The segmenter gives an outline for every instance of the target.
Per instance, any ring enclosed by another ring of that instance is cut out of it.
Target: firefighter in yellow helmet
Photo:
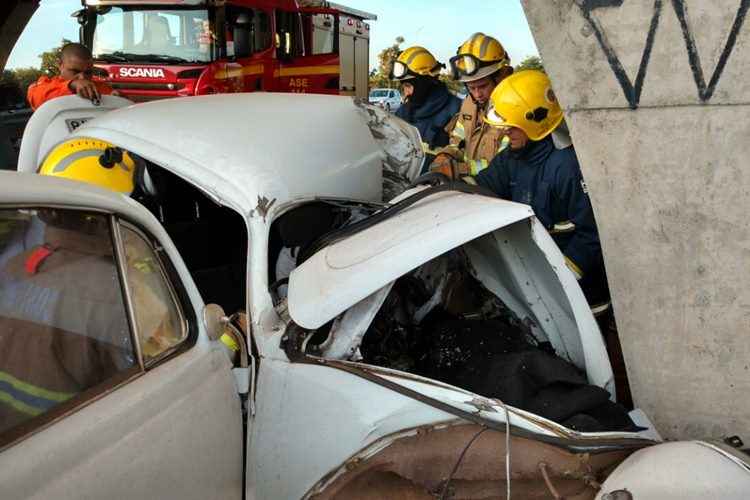
[[[609,295],[598,231],[588,193],[573,146],[569,144],[557,146],[551,135],[563,120],[563,113],[547,76],[542,71],[528,70],[518,72],[504,79],[493,91],[485,120],[489,125],[501,129],[511,143],[493,159],[488,167],[474,178],[476,183],[489,189],[502,198],[530,205],[538,219],[546,227],[565,256],[567,264],[577,277],[594,313],[606,311],[609,305]]]
[[[12,382],[0,388],[0,432],[6,431],[54,408],[80,393],[109,379],[120,371],[136,366],[117,268],[116,251],[111,237],[110,220],[107,215],[72,209],[47,207],[25,212],[27,226],[17,229],[16,240],[4,249],[0,285],[0,296],[12,315],[0,315],[0,371]],[[135,162],[128,154],[106,143],[90,139],[72,139],[58,145],[49,153],[39,169],[40,174],[88,182],[129,194],[133,191]],[[147,324],[153,331],[161,327],[164,315],[149,290],[137,289],[134,276],[128,273],[139,320],[140,332],[145,347]],[[0,217],[5,218],[13,210],[5,210]]]
[[[453,78],[465,84],[469,97],[464,99],[460,111],[449,125],[450,144],[439,152],[430,169],[455,178],[464,175],[475,175],[487,166],[500,149],[503,135],[501,130],[490,126],[483,120],[492,90],[505,78],[514,72],[509,57],[499,40],[481,33],[475,33],[458,48],[457,53],[450,61]]]
[[[153,210],[153,204],[157,194],[146,169],[145,162],[127,151],[105,141],[89,138],[72,138],[61,143],[50,151],[39,168],[38,174],[69,179],[98,186],[132,197]],[[169,312],[158,297],[158,292],[153,287],[158,285],[150,275],[153,271],[153,265],[147,260],[129,260],[137,251],[128,252],[126,249],[128,270],[130,274],[134,305],[140,324],[140,344],[145,357],[161,352],[180,341],[179,330],[170,321]],[[231,336],[225,333],[220,339],[232,351],[239,350]],[[57,249],[64,248],[64,244],[57,242],[50,246]]]
[[[38,174],[75,180],[95,185],[128,195],[132,194],[135,190],[137,165],[132,156],[127,152],[104,141],[87,138],[75,138],[63,142],[51,150],[42,163]]]
[[[396,115],[416,127],[420,133],[424,152],[426,156],[423,171],[432,163],[435,153],[449,143],[449,136],[445,129],[448,123],[459,110],[461,101],[449,92],[445,84],[438,79],[439,75],[444,66],[424,47],[415,46],[405,49],[393,64],[390,78],[400,82],[405,103],[397,110]]]

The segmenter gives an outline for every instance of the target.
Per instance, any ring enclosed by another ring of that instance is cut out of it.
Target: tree
[[[401,36],[397,36],[394,44],[382,50],[378,55],[378,67],[370,73],[369,83],[371,88],[378,88],[385,87],[392,88],[397,86],[398,82],[394,81],[389,78],[393,63],[397,58],[401,50],[400,45],[406,40]]]
[[[457,80],[453,79],[450,73],[444,73],[441,73],[439,77],[440,81],[444,82],[447,87],[453,94],[457,94],[465,92],[465,84]]]
[[[532,69],[536,70],[545,71],[543,65],[541,58],[538,56],[534,55],[532,56],[528,56],[521,61],[516,67],[515,65],[515,71],[519,71]]]
[[[55,76],[59,75],[59,69],[60,53],[63,46],[71,42],[70,40],[62,39],[61,44],[57,47],[43,53],[38,56],[41,60],[41,70],[49,76]]]
[[[17,68],[12,71],[14,78],[18,85],[23,91],[25,93],[29,85],[37,81],[44,73],[40,68],[27,67],[29,68]]]

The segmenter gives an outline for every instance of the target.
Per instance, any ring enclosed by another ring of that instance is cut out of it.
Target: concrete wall
[[[737,434],[750,443],[750,101],[750,22],[745,19],[750,0],[522,0],[534,36],[557,95],[563,104],[599,224],[625,358],[636,404],[645,410],[665,437],[682,438]]]

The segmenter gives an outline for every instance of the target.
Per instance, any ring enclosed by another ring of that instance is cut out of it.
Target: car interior
[[[161,223],[179,251],[205,303],[217,303],[229,314],[246,309],[246,281],[248,234],[243,218],[232,209],[219,205],[193,185],[153,163],[146,163],[150,183],[149,194],[133,195],[136,199],[149,209]]]

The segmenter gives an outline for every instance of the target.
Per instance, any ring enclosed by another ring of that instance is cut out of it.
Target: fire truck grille
[[[111,85],[113,89],[132,90],[162,90],[171,91],[183,89],[185,85],[181,83],[132,83],[112,82]]]

